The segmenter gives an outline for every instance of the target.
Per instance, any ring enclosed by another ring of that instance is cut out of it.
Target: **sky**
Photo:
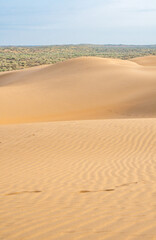
[[[156,0],[0,0],[0,45],[43,45],[66,44],[79,44],[83,43],[100,44],[156,44]]]

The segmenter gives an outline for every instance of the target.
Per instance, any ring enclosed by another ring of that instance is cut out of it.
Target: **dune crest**
[[[127,118],[156,117],[156,69],[146,66],[142,66],[132,61],[116,59],[108,59],[93,57],[81,57],[49,66],[45,66],[13,72],[0,74],[0,107],[1,111],[0,120],[0,124],[16,123],[39,122],[51,121],[70,120],[101,119],[110,118]]]

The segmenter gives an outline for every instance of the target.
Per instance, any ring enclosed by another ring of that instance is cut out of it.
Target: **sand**
[[[140,57],[131,59],[131,61],[132,61],[144,66],[151,66],[156,67],[156,56],[147,56],[145,57]]]
[[[139,59],[139,63],[131,61],[125,61],[113,59],[87,58],[79,58],[50,66],[45,66],[0,74],[0,168],[0,239],[5,240],[102,240],[127,240],[131,239],[140,240],[152,240],[156,239],[156,110],[156,57],[152,57],[152,63],[147,65],[141,64],[147,61],[147,57]]]
[[[107,59],[92,57],[82,57],[53,65],[13,72],[0,74],[0,111],[1,109],[0,120],[0,124],[13,123],[24,123],[39,122],[73,120],[81,120],[113,118],[117,118],[156,117],[156,57],[153,57],[155,63],[155,67],[143,66],[131,61],[126,61],[118,59]]]

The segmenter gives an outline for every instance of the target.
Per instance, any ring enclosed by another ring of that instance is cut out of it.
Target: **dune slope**
[[[83,57],[70,60],[65,62],[49,66],[45,66],[13,72],[0,74],[0,123],[4,124],[9,123],[19,123],[64,120],[118,118],[156,117],[156,68],[147,66],[143,66],[131,61],[125,61],[117,59],[108,59],[92,57]]]
[[[156,119],[114,119],[112,120],[72,121],[60,122],[12,125],[0,126],[1,137],[0,150],[1,161],[0,188],[0,224],[1,228],[0,233],[0,239],[10,240],[64,240],[87,240],[85,239],[96,240],[113,239],[128,240],[132,239],[139,240],[147,240],[156,239],[156,224],[155,220],[156,216],[156,166],[155,162],[156,158]]]

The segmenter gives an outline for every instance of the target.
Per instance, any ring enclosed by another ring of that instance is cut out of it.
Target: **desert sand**
[[[0,203],[0,240],[7,240],[122,240],[156,240],[156,105],[156,57],[150,56],[129,60],[107,59],[92,57],[83,57],[56,64],[0,74]]]
[[[92,57],[83,57],[70,60],[60,63],[54,65],[38,67],[14,72],[0,74],[0,107],[1,111],[0,120],[1,124],[11,123],[42,122],[48,121],[79,120],[114,118],[156,117],[156,64],[153,66],[156,61],[156,55],[150,62],[153,67],[140,65],[134,62],[114,59],[108,59]],[[141,60],[142,62],[146,60]]]

